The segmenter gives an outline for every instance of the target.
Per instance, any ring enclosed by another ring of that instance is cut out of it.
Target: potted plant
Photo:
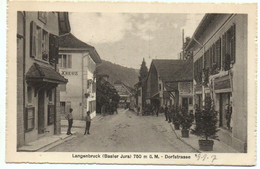
[[[210,98],[206,98],[204,107],[202,110],[198,109],[196,111],[196,126],[194,132],[193,130],[194,134],[195,134],[203,138],[198,141],[199,143],[200,150],[207,151],[212,151],[213,149],[213,147],[214,141],[209,139],[210,138],[214,139],[217,138],[216,134],[218,130],[216,124],[217,126],[217,113],[214,109]]]
[[[179,130],[180,128],[180,114],[179,109],[177,106],[176,109],[174,113],[173,112],[173,117],[172,121],[173,119],[173,125],[174,123],[175,130]]]
[[[192,127],[192,121],[193,123],[194,118],[193,114],[189,113],[187,109],[183,108],[182,108],[180,116],[180,124],[182,128],[181,133],[182,131],[182,137],[188,138],[189,136],[189,132],[191,125]]]

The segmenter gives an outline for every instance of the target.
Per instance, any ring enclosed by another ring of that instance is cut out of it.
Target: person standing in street
[[[168,121],[168,108],[166,103],[164,110],[166,120],[164,121]]]
[[[68,126],[67,135],[72,135],[71,130],[73,122],[73,115],[72,114],[73,110],[74,109],[70,108],[69,112],[65,118],[68,120]]]
[[[86,121],[86,126],[84,135],[85,135],[87,134],[85,133],[90,134],[89,132],[91,123],[90,111],[87,111],[87,114],[85,119]]]

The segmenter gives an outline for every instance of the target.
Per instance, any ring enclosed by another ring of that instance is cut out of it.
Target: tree
[[[101,107],[105,105],[106,105],[107,109],[114,110],[116,110],[117,106],[119,102],[120,97],[117,92],[113,85],[112,85],[107,81],[102,78],[104,77],[97,77],[97,83],[96,96],[96,100],[97,106],[96,108],[98,113],[102,112],[101,111]]]
[[[209,137],[217,139],[215,138],[217,138],[216,134],[218,130],[217,127],[217,113],[214,109],[214,105],[213,107],[211,98],[206,98],[205,103],[203,110],[197,109],[195,113],[196,122],[196,126],[194,132],[196,135],[204,137],[207,141]]]
[[[145,79],[147,77],[148,73],[148,69],[146,65],[146,63],[144,59],[144,57],[139,71],[139,81],[141,81]]]

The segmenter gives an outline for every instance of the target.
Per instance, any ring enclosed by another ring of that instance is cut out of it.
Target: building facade
[[[197,28],[189,44],[186,49],[193,51],[194,59],[194,103],[199,107],[204,106],[205,98],[210,97],[213,101],[215,110],[218,111],[218,122],[219,130],[218,135],[221,140],[241,152],[247,152],[247,30],[247,15],[239,14],[206,14]]]
[[[68,79],[68,84],[60,84],[60,101],[61,113],[64,117],[66,113],[68,113],[70,108],[74,109],[73,110],[73,118],[79,120],[83,120],[85,116],[87,111],[91,111],[91,118],[95,117],[96,113],[96,79],[94,73],[96,68],[96,64],[100,63],[101,61],[100,57],[96,51],[95,48],[81,41],[74,36],[70,33],[60,36],[59,41],[59,60],[58,65],[60,74]]]
[[[180,107],[185,107],[189,111],[193,111],[192,101],[191,101],[193,97],[192,92],[193,94],[192,85],[192,63],[191,59],[186,61],[186,60],[157,60],[152,61],[149,71],[147,79],[147,103],[149,103],[158,106],[163,106],[165,105],[170,106],[174,105]]]
[[[119,104],[117,105],[121,108],[122,108],[128,107],[129,109],[130,105],[133,110],[135,107],[135,96],[132,88],[129,87],[122,82],[120,81],[116,81],[114,84],[114,86],[120,97]]]
[[[68,13],[60,12],[18,12],[17,15],[17,143],[18,151],[21,146],[25,145],[42,137],[49,136],[60,133],[60,120],[59,97],[59,90],[58,85],[67,83],[67,79],[66,79],[58,73],[56,65],[58,56],[58,36],[62,34],[70,32],[70,27],[68,17]]]

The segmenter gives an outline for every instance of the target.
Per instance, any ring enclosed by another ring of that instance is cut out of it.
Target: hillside
[[[115,84],[113,83],[119,80],[130,87],[134,88],[134,83],[135,85],[138,81],[138,70],[132,68],[128,68],[120,65],[114,64],[108,61],[102,60],[102,63],[97,66],[97,74],[105,74],[109,75],[109,81],[111,84]]]

